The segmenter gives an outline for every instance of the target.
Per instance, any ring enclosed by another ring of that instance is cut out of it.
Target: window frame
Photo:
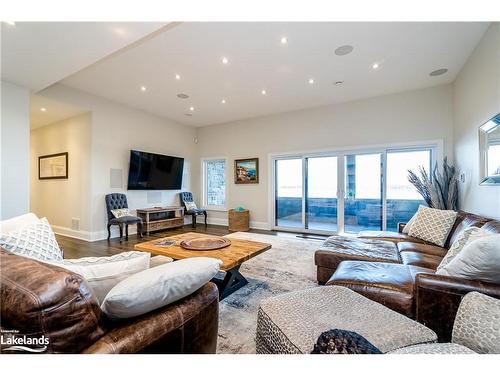
[[[202,200],[201,202],[202,208],[213,211],[227,211],[227,204],[228,200],[227,191],[227,175],[228,159],[225,157],[212,157],[208,158],[201,158],[202,179],[201,183],[202,195]],[[207,204],[208,198],[208,190],[207,163],[211,161],[224,161],[225,168],[224,171],[224,205],[211,205]]]

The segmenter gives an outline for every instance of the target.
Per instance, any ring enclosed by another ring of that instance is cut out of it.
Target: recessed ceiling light
[[[345,82],[341,80],[338,81],[337,80],[334,84],[338,86],[339,85],[341,85]]]
[[[145,92],[147,89],[145,86],[141,86],[140,90],[141,88],[141,91]]]
[[[177,97],[182,99],[186,99],[190,97],[188,95],[183,93],[179,93],[178,95],[177,93]]]
[[[44,107],[42,107],[41,106],[40,111],[45,112],[48,110]]]
[[[267,92],[264,88],[262,91],[261,89],[261,94],[264,95],[268,94],[267,93]]]
[[[444,68],[440,68],[442,69],[438,69],[433,71],[428,75],[433,76],[439,76],[444,74],[448,72],[448,69]]]
[[[308,83],[312,85],[313,84],[315,83],[314,79],[312,78],[311,77],[308,81]]]
[[[17,24],[13,21],[5,21],[6,24],[10,26],[14,26]]]
[[[229,61],[227,61],[229,60],[225,57],[222,58],[222,63],[224,64],[228,64]]]
[[[373,63],[372,65],[372,69],[376,70],[381,66],[377,63]]]
[[[287,44],[288,42],[287,36],[286,38],[285,36],[280,39],[282,45],[283,44]]]
[[[226,104],[226,100],[224,99],[222,99],[221,102],[222,104]]]
[[[339,56],[343,56],[348,54],[352,52],[353,50],[353,46],[349,45],[344,45],[335,49],[335,54]]]
[[[195,109],[192,105],[189,109],[192,113]]]
[[[180,78],[181,78],[179,74],[176,74],[175,77],[176,80],[180,80]]]

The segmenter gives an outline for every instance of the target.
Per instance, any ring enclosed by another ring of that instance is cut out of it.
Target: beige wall
[[[126,191],[130,150],[134,149],[176,156],[185,157],[185,168],[182,188],[188,190],[200,184],[192,184],[193,177],[199,173],[197,166],[197,154],[194,140],[196,133],[195,129],[135,109],[58,84],[40,92],[39,94],[56,100],[89,110],[92,116],[90,138],[90,235],[87,239],[93,240],[105,238],[107,221],[104,198],[109,192],[123,192],[127,194],[129,205],[131,209],[179,204],[178,191],[160,191],[159,196],[143,191]],[[122,182],[122,188],[110,188],[110,169],[121,169],[123,177]]]
[[[31,190],[30,201],[31,211],[41,217],[45,216],[57,232],[77,236],[81,230],[87,237],[91,229],[90,216],[90,146],[91,114],[87,113],[32,130],[30,146],[31,152]],[[68,152],[68,179],[38,180],[38,156]],[[72,219],[79,220],[79,225],[73,226]]]
[[[3,81],[1,81],[1,130],[0,134],[1,142],[1,150],[0,154],[1,164],[1,169],[0,220],[11,218],[29,212],[29,133],[30,129],[29,118],[29,89]]]
[[[468,211],[500,219],[500,186],[479,186],[480,179],[479,172],[479,152],[478,127],[500,111],[500,26],[498,22],[491,25],[458,76],[454,84],[454,153],[457,166],[464,174],[465,182],[460,185],[461,208]]]
[[[269,154],[321,150],[332,150],[349,147],[381,145],[400,143],[437,140],[444,140],[444,153],[452,156],[452,85],[447,85],[420,90],[407,92],[336,105],[287,113],[225,124],[199,128],[198,135],[199,157],[224,157],[228,158],[227,189],[227,199],[228,207],[243,206],[250,209],[254,227],[267,227],[269,223]],[[258,157],[260,161],[260,183],[256,185],[235,185],[233,181],[233,159]],[[224,212],[212,212],[210,216],[213,223],[223,223],[228,215]]]

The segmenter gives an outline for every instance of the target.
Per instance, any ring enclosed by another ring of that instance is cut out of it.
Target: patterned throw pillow
[[[457,214],[457,212],[450,210],[442,210],[426,207],[421,205],[418,210],[417,215],[409,231],[409,235],[437,245],[443,247],[446,241],[448,235],[454,224]]]
[[[196,204],[194,203],[196,202],[185,202],[186,208],[187,211],[196,210],[197,208]]]
[[[445,256],[437,268],[437,271],[449,264],[458,254],[463,248],[469,240],[470,235],[481,230],[477,227],[470,227],[465,229],[453,243]]]
[[[111,212],[114,216],[115,218],[119,218],[127,216],[131,216],[130,210],[127,208],[120,208],[122,209],[117,209],[111,210]]]
[[[59,261],[63,259],[62,254],[57,242],[54,234],[46,218],[42,218],[38,223],[24,227],[20,230],[0,235],[0,245],[6,250],[18,255],[29,257],[44,261]]]
[[[414,222],[417,215],[417,213],[415,213],[406,224],[403,229],[402,232],[404,234],[408,234]]]

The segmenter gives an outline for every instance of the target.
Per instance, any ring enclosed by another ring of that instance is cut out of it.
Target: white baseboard
[[[87,241],[91,241],[92,233],[88,231],[79,230],[75,230],[70,228],[60,226],[52,225],[51,224],[52,229],[56,234],[61,235],[67,237],[79,239]]]
[[[250,221],[250,228],[255,229],[266,230],[270,230],[270,224],[266,222]],[[208,217],[208,221],[207,219],[208,224],[226,226],[228,226],[228,221],[227,219],[219,218],[212,218]]]

